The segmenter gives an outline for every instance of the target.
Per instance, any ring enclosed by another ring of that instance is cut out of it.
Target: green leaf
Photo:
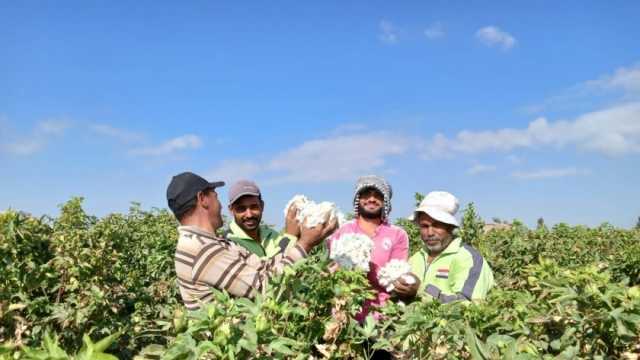
[[[489,357],[486,350],[481,342],[476,336],[473,330],[467,325],[465,332],[465,341],[471,355],[474,360],[484,360],[489,359]]]
[[[90,359],[93,360],[120,360],[115,356],[110,354],[102,353],[96,353],[92,355]]]
[[[163,354],[166,350],[164,346],[157,344],[151,344],[142,349],[142,351],[138,354],[142,356],[154,357],[158,357]]]
[[[44,336],[43,346],[46,353],[49,358],[54,359],[69,359],[69,355],[65,351],[59,347],[58,343],[58,339],[55,335],[52,339],[50,333],[46,332]],[[32,350],[32,355],[29,356],[34,356],[34,358],[40,358],[39,355],[34,355],[39,353],[38,351]]]
[[[294,355],[297,353],[293,351],[280,339],[276,339],[269,344],[269,348],[279,353],[286,355]]]
[[[20,303],[16,303],[14,304],[10,304],[8,308],[8,312],[14,311],[17,310],[21,310],[27,307],[27,305],[25,304]]]
[[[250,353],[254,353],[257,349],[257,343],[243,338],[244,339],[242,339],[238,341],[238,345],[242,348],[250,352]]]
[[[512,343],[515,344],[515,340],[513,337],[506,335],[496,334],[492,334],[487,338],[486,343],[489,344],[495,345],[495,346],[500,348],[511,345]]]
[[[119,331],[115,333],[104,338],[100,340],[94,344],[94,350],[98,352],[104,352],[115,340],[121,336],[121,331]]]

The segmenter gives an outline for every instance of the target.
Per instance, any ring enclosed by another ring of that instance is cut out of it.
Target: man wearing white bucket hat
[[[423,296],[446,303],[458,300],[468,301],[482,299],[494,285],[493,273],[487,262],[476,249],[467,244],[463,244],[460,238],[454,238],[453,231],[460,226],[455,216],[459,208],[459,200],[449,192],[435,191],[428,194],[421,202],[414,212],[411,218],[419,228],[424,247],[409,259],[413,273],[421,281],[414,284],[407,284],[401,279],[395,282],[395,291],[401,298],[411,298],[417,296]]]

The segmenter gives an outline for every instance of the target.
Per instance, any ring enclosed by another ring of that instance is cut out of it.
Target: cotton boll
[[[369,272],[369,265],[371,254],[373,247],[373,243],[371,239],[365,235],[359,234],[345,234],[331,243],[331,259],[337,262],[342,267],[346,269],[358,269]]]
[[[335,204],[330,202],[322,202],[317,204],[311,203],[307,204],[305,208],[306,213],[308,213],[307,222],[307,227],[312,227],[318,224],[323,224],[326,218],[330,222],[337,219],[340,226],[340,218],[344,219],[344,215],[340,212]],[[307,207],[309,208],[307,211]]]
[[[305,222],[306,226],[310,228],[323,223],[328,210],[327,211],[326,206],[311,201],[304,205],[299,214],[299,221]]]
[[[386,290],[388,292],[394,289],[393,283],[398,279],[402,277],[402,278],[407,284],[411,284],[415,283],[415,279],[407,274],[411,272],[411,266],[405,261],[396,259],[392,259],[383,266],[378,273],[378,281],[380,285],[387,288],[391,287],[391,290]]]
[[[305,223],[308,228],[314,227],[325,222],[326,217],[330,221],[337,218],[339,227],[345,222],[345,216],[340,212],[335,204],[330,202],[326,202],[316,203],[303,195],[296,195],[288,203],[284,211],[286,215],[290,206],[295,206],[297,209],[296,219],[301,223]]]
[[[288,215],[288,211],[293,204],[295,206],[297,210],[297,214],[299,214],[300,210],[309,202],[309,200],[306,196],[298,194],[293,197],[287,204],[284,209],[284,213],[285,217]]]
[[[402,276],[402,278],[406,284],[410,285],[415,284],[415,278],[412,276],[406,275],[406,274]]]

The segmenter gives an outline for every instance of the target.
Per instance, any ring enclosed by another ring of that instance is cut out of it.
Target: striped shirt
[[[179,237],[175,255],[175,265],[178,285],[183,302],[188,309],[198,309],[201,303],[209,302],[214,296],[212,289],[226,290],[229,294],[239,297],[254,297],[257,292],[261,292],[271,277],[281,272],[284,267],[292,264],[306,257],[306,252],[298,245],[289,248],[283,252],[268,259],[262,259],[243,248],[225,239],[217,237],[213,234],[193,226],[178,226]]]

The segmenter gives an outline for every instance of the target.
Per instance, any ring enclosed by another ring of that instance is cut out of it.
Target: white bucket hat
[[[457,198],[450,193],[443,191],[433,191],[426,195],[414,212],[409,218],[410,220],[414,220],[418,212],[424,212],[432,218],[440,222],[452,225],[459,227],[459,224],[455,216],[459,208],[459,202]]]

